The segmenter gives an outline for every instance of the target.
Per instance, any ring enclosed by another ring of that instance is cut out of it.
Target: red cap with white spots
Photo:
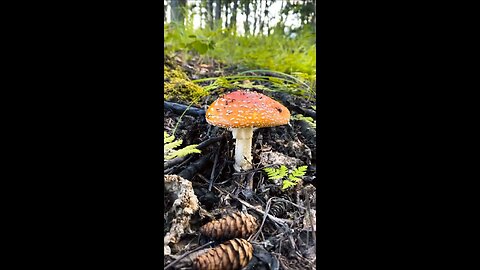
[[[209,124],[226,128],[265,127],[269,127],[287,124],[290,118],[290,112],[285,106],[265,95],[250,91],[241,90],[229,93],[222,96],[212,103],[207,110],[206,115],[206,119]]]

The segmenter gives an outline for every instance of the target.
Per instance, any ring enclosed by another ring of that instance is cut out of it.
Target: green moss
[[[207,95],[208,93],[205,89],[194,83],[190,81],[185,73],[178,69],[172,69],[164,65],[164,100],[182,103],[190,103],[194,101],[197,105],[201,98]]]

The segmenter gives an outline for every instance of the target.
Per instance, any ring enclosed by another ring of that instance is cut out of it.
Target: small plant
[[[199,145],[195,144],[196,145],[189,145],[181,149],[173,149],[178,147],[184,142],[180,139],[175,141],[175,137],[174,135],[170,135],[169,136],[167,132],[164,132],[164,160],[169,160],[178,157],[182,157],[191,154],[196,153],[200,153],[202,152],[198,149],[195,148]]]
[[[281,165],[279,169],[273,168],[264,168],[264,170],[267,174],[269,179],[272,180],[283,180],[282,183],[282,190],[284,190],[291,187],[296,186],[301,179],[305,174],[308,167],[309,166],[301,166],[295,169],[293,169],[288,175],[288,171],[289,171],[285,165]]]

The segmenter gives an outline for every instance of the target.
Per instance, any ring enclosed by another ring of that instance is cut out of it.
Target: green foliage
[[[288,189],[288,188],[296,186],[301,179],[305,174],[307,170],[308,166],[301,166],[297,168],[292,170],[290,174],[289,173],[287,177],[288,168],[284,165],[281,165],[279,169],[273,168],[264,168],[264,170],[267,174],[269,179],[272,180],[283,180],[282,183],[282,190]]]
[[[273,168],[268,168],[270,167],[264,168],[264,170],[267,174],[269,179],[273,180],[277,180],[281,179],[287,175],[288,170],[286,166],[282,165],[281,165],[279,169]]]
[[[297,115],[292,115],[291,118],[293,120],[305,121],[306,122],[312,127],[315,129],[316,129],[316,121],[311,117],[306,117],[301,114],[295,114]]]
[[[181,149],[174,149],[180,146],[183,142],[181,139],[177,140],[175,140],[175,136],[174,135],[170,135],[169,136],[167,132],[164,132],[164,160],[169,160],[178,157],[182,157],[191,154],[196,153],[200,153],[202,152],[198,149],[195,148],[199,145],[189,145]]]
[[[262,68],[291,74],[294,72],[299,72],[311,75],[316,73],[316,55],[315,34],[307,30],[300,30],[295,38],[289,38],[279,31],[270,35],[242,36],[238,36],[234,30],[220,29],[214,30],[206,28],[202,29],[193,29],[193,25],[188,24],[183,28],[170,27],[168,23],[164,27],[164,50],[166,54],[171,54],[177,52],[181,52],[187,57],[191,57],[193,50],[205,58],[211,58],[224,62],[228,65],[241,64],[248,68]]]

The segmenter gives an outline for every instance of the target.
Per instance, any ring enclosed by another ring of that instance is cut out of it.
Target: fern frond
[[[307,170],[308,166],[301,166],[292,171],[291,175],[295,177],[300,177],[304,176]]]
[[[183,142],[184,141],[180,139],[176,141],[174,135],[168,135],[167,132],[164,132],[164,160],[169,160],[178,157],[183,157],[190,154],[197,153],[201,153],[201,150],[195,148],[198,146],[197,144],[193,145],[189,145],[181,149],[173,149],[179,147]]]
[[[296,177],[291,174],[288,176],[289,179],[295,182],[297,182],[301,180],[301,178]]]
[[[291,187],[295,186],[297,184],[294,182],[292,182],[288,180],[284,180],[282,184],[282,190],[284,190]]]
[[[175,139],[174,135],[169,136],[167,132],[164,131],[164,145],[165,143],[169,143],[171,142]]]
[[[287,175],[288,169],[285,165],[281,165],[281,167],[279,169],[279,176],[281,176],[281,178],[285,177]]]
[[[272,180],[277,180],[281,179],[286,176],[288,170],[284,165],[280,165],[282,166],[278,169],[274,168],[264,168],[264,170],[267,174],[269,179]]]
[[[179,139],[181,140],[177,140],[171,143],[168,143],[164,145],[164,151],[167,150],[169,150],[180,146],[183,142],[183,140]]]
[[[197,153],[201,153],[201,150],[195,148],[199,145],[190,145],[178,150],[168,151],[170,152],[166,155],[164,157],[165,160],[169,160],[178,157],[182,157],[186,156],[190,154]]]

